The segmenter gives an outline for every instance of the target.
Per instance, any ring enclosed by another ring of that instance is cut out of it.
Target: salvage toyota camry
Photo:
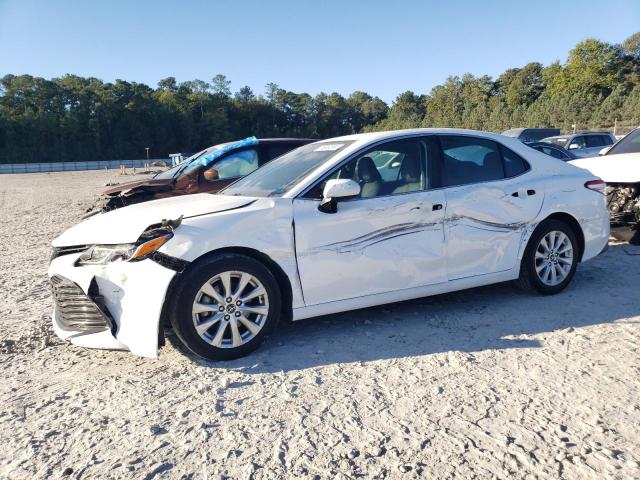
[[[447,129],[421,129],[353,135],[304,145],[258,169],[221,192],[157,200],[89,218],[56,238],[49,273],[55,300],[52,325],[59,336],[81,346],[128,350],[141,356],[156,357],[165,326],[172,326],[179,339],[195,354],[210,359],[232,359],[252,352],[283,318],[296,320],[512,280],[522,287],[545,294],[558,293],[570,283],[579,262],[593,258],[606,247],[610,229],[603,182],[592,174],[527,147],[517,140],[489,133]]]

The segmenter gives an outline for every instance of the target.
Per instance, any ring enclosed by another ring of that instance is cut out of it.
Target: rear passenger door
[[[447,278],[451,280],[509,270],[515,266],[522,239],[529,225],[537,216],[541,208],[544,195],[543,187],[528,173],[529,165],[518,155],[490,139],[471,136],[453,135],[441,135],[440,139],[442,162],[442,178],[445,194],[445,231]]]

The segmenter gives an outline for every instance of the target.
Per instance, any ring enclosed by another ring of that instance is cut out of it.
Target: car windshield
[[[629,153],[640,153],[640,128],[638,128],[633,131],[624,137],[614,145],[610,149],[606,154],[607,155]]]
[[[173,167],[168,170],[157,175],[153,178],[162,179],[169,179],[178,178],[191,172],[202,165],[198,160],[203,158],[204,156],[221,149],[226,146],[234,142],[228,142],[222,144],[216,145],[189,157],[179,164]]]
[[[251,173],[220,192],[223,195],[230,195],[264,197],[270,197],[281,196],[312,171],[341,151],[352,142],[346,141],[312,143],[293,150],[288,153],[277,158]]]

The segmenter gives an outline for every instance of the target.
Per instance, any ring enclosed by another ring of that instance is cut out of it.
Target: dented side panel
[[[533,228],[543,205],[544,187],[533,175],[527,174],[517,178],[456,187],[445,188],[446,201],[445,226],[446,258],[447,275],[449,280],[510,270],[516,266],[519,251],[524,240]]]
[[[294,213],[296,244],[296,253],[305,302],[309,305],[445,282],[446,276],[444,257],[443,215],[444,192],[438,190],[429,192],[418,192],[382,197],[339,202],[336,214],[329,214],[318,211],[318,201],[302,199],[294,200]]]

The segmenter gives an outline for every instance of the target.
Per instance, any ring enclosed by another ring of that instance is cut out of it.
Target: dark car
[[[132,204],[166,197],[207,192],[217,192],[242,177],[250,173],[271,160],[305,144],[315,141],[311,139],[280,138],[260,139],[251,137],[240,141],[215,145],[190,157],[180,164],[151,178],[118,184],[101,192],[101,210],[106,211]]]
[[[573,160],[577,158],[572,152],[563,148],[550,143],[542,142],[533,142],[526,144],[530,147],[534,149],[558,159],[565,161]]]
[[[560,129],[554,128],[512,128],[501,133],[503,135],[518,139],[524,143],[530,143],[539,141],[547,137],[558,135],[560,134]]]

